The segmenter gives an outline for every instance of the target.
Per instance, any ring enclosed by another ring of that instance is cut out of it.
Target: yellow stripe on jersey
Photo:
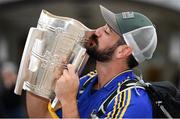
[[[128,89],[128,95],[126,104],[123,109],[120,115],[120,118],[124,118],[123,117],[130,103],[131,97],[131,89]],[[119,111],[120,113],[120,108]]]
[[[107,117],[105,118],[110,118],[111,113],[113,116],[116,110],[116,107],[118,99],[118,94],[117,96],[116,94],[115,103],[113,107],[113,111],[108,113]],[[117,94],[119,93],[120,87],[120,83],[118,83],[118,87],[117,91],[118,93]],[[121,97],[122,97],[120,94],[120,100],[118,101],[121,101]]]
[[[90,72],[85,76],[89,76],[92,77],[96,75],[97,75],[97,71],[95,70]]]
[[[126,91],[120,93],[123,94],[124,93],[123,99],[120,101],[118,105],[120,105],[118,109],[118,110],[115,111],[117,112],[116,115],[112,116],[112,118],[117,118],[117,116],[118,116],[120,111],[122,107],[124,107],[126,100]],[[121,96],[122,98],[122,95]]]
[[[125,98],[122,98],[124,94],[122,93],[120,93],[120,97],[119,102],[117,105],[118,106],[116,110],[115,110],[113,115],[110,117],[113,118],[117,115],[116,114],[118,109],[122,106],[121,102],[124,102]]]
[[[119,118],[122,118],[124,115],[130,103],[131,97],[131,89],[130,89],[119,93],[118,94],[115,99],[115,103],[113,107],[113,111],[109,112],[107,116],[107,119],[112,118],[118,118],[119,115]],[[118,97],[117,99],[118,95],[120,95],[119,100],[117,105],[117,103]]]
[[[118,94],[115,99],[115,103],[113,109],[114,107],[112,115],[113,118],[113,114],[114,115],[116,111],[116,107],[118,100]]]
[[[118,103],[118,110],[121,106],[120,103]],[[122,92],[120,95],[120,101],[122,98]]]
[[[48,105],[48,109],[50,114],[53,119],[58,119],[59,118],[55,112],[55,110],[51,107],[51,103],[49,101]]]
[[[121,103],[120,101],[118,104],[118,110],[116,115],[115,117],[116,119],[119,114],[121,107],[123,107],[125,103],[126,97],[126,93],[125,91],[124,97]],[[122,92],[120,93],[121,95],[120,96],[122,97]]]
[[[115,111],[116,111],[116,107],[118,98],[118,94],[115,99],[115,103],[113,107],[113,111],[109,112],[106,118],[107,119],[109,119],[111,114],[114,115]]]
[[[111,113],[110,111],[105,119],[109,119]]]

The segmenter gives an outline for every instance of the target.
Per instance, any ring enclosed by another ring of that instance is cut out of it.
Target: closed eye
[[[112,34],[112,30],[107,24],[103,27],[105,27],[105,30],[104,30],[106,34],[110,35],[111,32]]]
[[[105,30],[103,31],[108,35],[110,35],[110,33]]]

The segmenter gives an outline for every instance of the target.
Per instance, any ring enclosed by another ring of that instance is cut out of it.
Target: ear
[[[132,48],[128,47],[130,46],[125,45],[121,45],[117,48],[116,53],[116,58],[126,58],[132,54]]]

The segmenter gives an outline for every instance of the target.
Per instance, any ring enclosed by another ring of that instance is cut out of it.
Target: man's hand
[[[57,96],[60,101],[62,105],[64,102],[68,102],[74,100],[76,100],[76,98],[79,86],[79,78],[75,71],[75,67],[71,64],[68,64],[67,67],[67,69],[64,69],[62,76],[57,80],[55,88],[56,98]]]
[[[75,71],[75,67],[73,65],[69,64],[67,65],[67,69],[64,69],[62,76],[56,81],[55,92],[57,97],[61,103],[63,115],[62,114],[63,118],[77,118],[79,117],[79,113],[78,111],[76,98],[77,96],[79,85],[79,78]]]

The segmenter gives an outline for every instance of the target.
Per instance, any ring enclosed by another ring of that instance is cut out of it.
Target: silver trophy
[[[92,30],[88,28],[78,21],[74,19],[65,17],[56,16],[44,10],[42,10],[38,23],[37,28],[31,27],[29,32],[22,57],[20,66],[17,78],[17,80],[14,92],[19,95],[21,95],[22,89],[29,91],[39,96],[49,99],[54,99],[55,97],[54,89],[55,85],[54,74],[56,69],[63,70],[64,62],[74,64],[78,73],[81,72],[88,59],[88,55],[86,53],[86,49],[84,48],[84,44],[91,33]]]

